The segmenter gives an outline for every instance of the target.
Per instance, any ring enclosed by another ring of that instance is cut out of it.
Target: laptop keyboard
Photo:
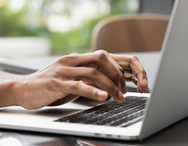
[[[89,109],[81,111],[65,117],[56,120],[56,122],[77,123],[85,124],[100,125],[113,126],[126,127],[142,120],[144,111],[145,111],[145,107],[147,100],[147,98],[145,97],[139,97],[128,96],[126,99],[124,103],[118,104],[118,103],[114,101],[108,102],[104,104],[99,105]]]
[[[21,75],[24,74],[16,71],[5,69],[2,70],[2,71],[14,74],[18,74]]]

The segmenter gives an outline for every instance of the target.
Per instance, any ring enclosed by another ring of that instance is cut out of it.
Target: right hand
[[[97,51],[93,53],[81,54],[77,54],[65,56],[61,58],[52,64],[45,68],[37,72],[30,75],[24,76],[23,79],[17,81],[15,90],[15,94],[16,104],[23,107],[27,109],[36,109],[41,108],[48,105],[59,105],[74,100],[80,96],[88,97],[89,98],[100,101],[106,101],[111,95],[118,103],[122,103],[125,100],[123,94],[127,92],[127,88],[125,83],[124,70],[107,52],[103,51]],[[124,56],[124,58],[130,58],[130,56]],[[141,68],[140,72],[143,72],[143,68]],[[136,67],[141,66],[139,63]],[[127,62],[129,66],[130,66],[130,62]]]

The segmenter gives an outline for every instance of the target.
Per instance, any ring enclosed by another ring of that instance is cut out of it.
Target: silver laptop
[[[0,128],[23,130],[42,132],[62,134],[104,138],[123,140],[142,140],[151,135],[180,120],[188,116],[188,99],[187,94],[188,76],[188,69],[187,65],[188,61],[188,16],[188,0],[177,0],[174,5],[174,7],[166,34],[162,49],[162,54],[160,63],[152,92],[151,94],[129,93],[125,94],[126,101],[121,104],[117,104],[113,101],[109,101],[103,104],[98,105],[88,110],[89,106],[73,103],[69,103],[61,106],[50,108],[46,107],[38,110],[26,110],[20,107],[8,107],[0,109]],[[80,113],[80,109],[87,109],[82,111]]]

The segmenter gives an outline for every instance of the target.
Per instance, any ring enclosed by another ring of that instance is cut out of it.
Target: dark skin
[[[38,109],[48,105],[54,106],[64,104],[74,100],[81,96],[100,101],[105,101],[112,97],[119,103],[124,102],[125,98],[122,96],[127,92],[127,88],[125,82],[128,81],[132,81],[136,85],[139,92],[148,92],[149,88],[148,87],[147,75],[144,69],[137,58],[136,56],[118,55],[110,54],[105,51],[97,51],[93,53],[79,54],[73,54],[65,56],[61,58],[52,64],[45,68],[35,73],[25,76],[18,75],[11,79],[10,78],[11,74],[9,75],[5,75],[1,83],[0,91],[1,95],[4,95],[2,100],[5,101],[0,103],[0,107],[15,105],[16,106],[21,106],[27,109]]]

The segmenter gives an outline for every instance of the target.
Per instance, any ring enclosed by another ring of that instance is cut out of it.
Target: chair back
[[[157,15],[149,15],[143,14],[141,15],[126,15],[113,18],[108,18],[99,22],[94,29],[92,39],[92,49],[93,51],[100,50],[105,50],[111,53],[124,52],[134,52],[155,51],[160,51],[162,46],[163,41],[165,34],[169,19],[169,16]]]

